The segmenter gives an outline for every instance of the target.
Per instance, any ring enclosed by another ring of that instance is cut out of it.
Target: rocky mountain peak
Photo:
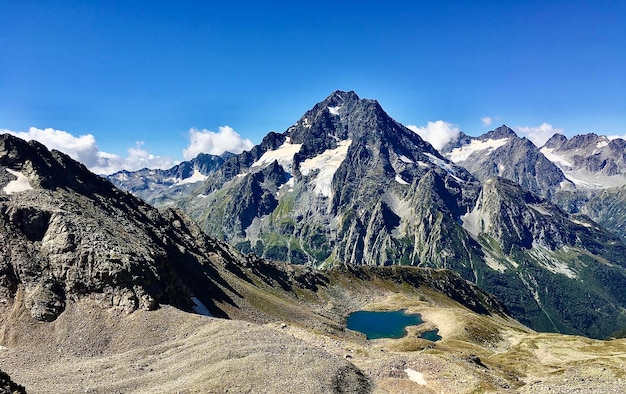
[[[556,149],[560,148],[563,144],[567,142],[567,136],[566,138],[563,134],[555,133],[544,145],[542,148]]]
[[[0,165],[9,170],[15,171],[27,178],[31,187],[51,190],[60,189],[68,189],[80,194],[87,195],[95,193],[104,193],[112,196],[121,193],[118,189],[113,193],[110,183],[104,179],[92,173],[82,164],[73,160],[68,156],[56,150],[49,150],[42,144],[36,141],[26,141],[9,134],[1,134],[0,139]]]
[[[480,137],[480,138],[485,139],[498,139],[505,138],[518,137],[516,133],[510,128],[507,126],[503,124],[503,125],[487,133]]]

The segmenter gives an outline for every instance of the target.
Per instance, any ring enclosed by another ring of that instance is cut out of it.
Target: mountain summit
[[[228,160],[196,193],[181,205],[195,217],[206,231],[234,244],[243,251],[254,252],[269,258],[316,265],[351,264],[392,264],[400,261],[413,265],[444,265],[455,252],[454,243],[465,244],[467,261],[472,249],[457,219],[473,204],[479,189],[479,182],[464,169],[450,162],[416,134],[388,116],[377,101],[359,98],[354,92],[337,91],[305,113],[296,123],[281,134],[271,133],[256,148]]]

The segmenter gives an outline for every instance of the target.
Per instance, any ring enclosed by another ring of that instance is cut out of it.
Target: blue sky
[[[283,132],[307,110],[335,90],[355,90],[360,97],[377,99],[389,114],[402,123],[436,134],[459,130],[476,136],[504,123],[539,140],[555,130],[568,135],[591,132],[608,135],[626,135],[626,1],[482,1],[478,2],[414,1],[287,2],[145,1],[0,1],[0,129],[35,136],[102,171],[120,167],[167,166],[198,150],[241,149],[258,142],[269,130]]]

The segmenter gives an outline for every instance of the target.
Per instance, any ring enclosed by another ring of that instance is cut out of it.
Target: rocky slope
[[[4,323],[0,361],[14,379],[25,385],[29,393],[60,392],[74,393],[147,392],[263,392],[288,393],[297,388],[298,392],[403,393],[410,392],[437,393],[441,392],[472,393],[557,392],[611,393],[626,390],[626,381],[622,365],[626,360],[626,342],[622,340],[600,341],[556,334],[538,334],[501,315],[475,313],[427,286],[411,287],[394,279],[343,272],[314,294],[303,292],[297,297],[263,293],[275,302],[273,308],[287,312],[267,323],[251,321],[215,319],[188,313],[166,306],[154,311],[138,311],[129,315],[112,313],[86,298],[72,304],[52,323],[38,324],[26,313],[13,312],[9,331]],[[404,309],[421,314],[426,323],[406,328],[409,335],[399,339],[366,340],[363,335],[344,329],[342,316],[355,309],[380,310]],[[419,338],[420,333],[437,328],[442,341],[432,342]],[[320,315],[327,316],[315,327],[301,323]],[[411,268],[397,268],[401,272],[419,271]],[[242,282],[235,290],[251,288]],[[393,268],[379,268],[388,273]]]

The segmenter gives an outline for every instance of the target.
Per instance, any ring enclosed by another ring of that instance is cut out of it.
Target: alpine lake
[[[406,327],[424,323],[420,314],[407,314],[405,310],[399,310],[397,311],[358,311],[350,314],[347,318],[346,324],[348,329],[360,332],[366,335],[367,340],[383,338],[403,338],[406,334]],[[434,342],[442,339],[438,334],[438,329],[422,332],[420,337]]]

